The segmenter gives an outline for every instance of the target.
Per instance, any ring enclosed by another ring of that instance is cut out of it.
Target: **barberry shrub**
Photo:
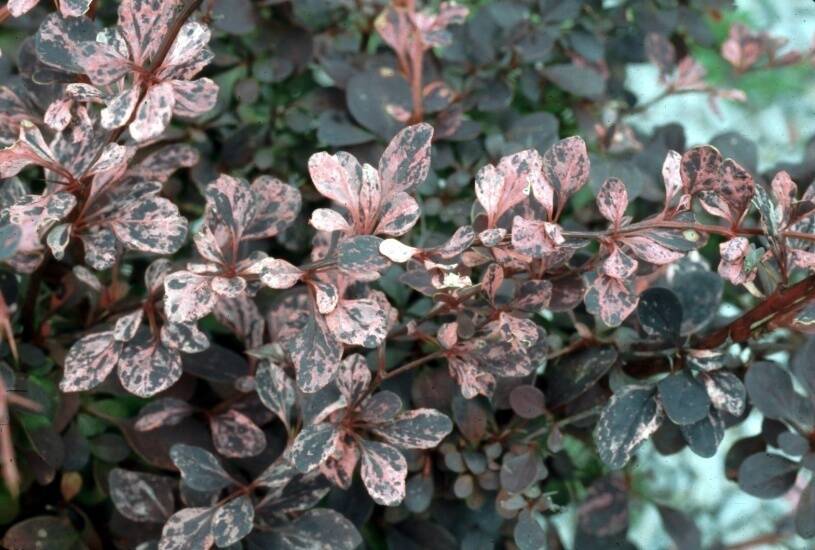
[[[735,24],[719,42],[708,30],[710,14],[724,2],[507,1],[419,8],[414,1],[303,1],[61,0],[51,7],[13,0],[0,9],[0,19],[33,31],[0,67],[0,336],[0,453],[4,483],[0,506],[7,548],[407,548],[628,548],[629,507],[654,504],[677,548],[701,548],[702,535],[687,510],[634,490],[639,448],[648,440],[663,455],[686,449],[713,458],[727,433],[755,410],[765,419],[762,434],[737,441],[727,453],[725,474],[751,496],[776,499],[798,486],[795,532],[815,537],[815,485],[795,481],[815,464],[815,370],[811,357],[815,302],[815,193],[810,164],[761,174],[745,138],[732,134],[689,148],[678,124],[642,134],[625,120],[674,94],[699,93],[711,100],[747,100],[745,92],[706,81],[705,68],[689,53],[706,49],[720,55],[736,75],[807,66],[813,52],[783,52],[782,40]],[[655,64],[664,92],[649,102],[635,103],[620,77],[628,63]],[[564,545],[555,518],[576,509],[574,541]],[[787,362],[776,352],[802,347]]]

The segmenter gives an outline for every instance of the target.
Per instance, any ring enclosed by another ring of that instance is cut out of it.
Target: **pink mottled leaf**
[[[78,51],[78,63],[94,85],[99,86],[107,86],[120,80],[131,71],[132,67],[130,60],[120,54],[115,48],[110,45],[95,41],[89,41],[80,43]]]
[[[790,176],[786,171],[780,171],[774,177],[771,184],[772,192],[774,199],[780,210],[781,214],[781,223],[785,224],[789,222],[792,205],[796,201],[797,193],[797,186]]]
[[[91,4],[92,0],[60,0],[59,2],[60,12],[67,17],[77,17],[81,16],[87,12]]]
[[[182,65],[187,63],[195,57],[199,51],[206,47],[210,39],[210,29],[205,25],[195,21],[190,21],[183,24],[180,30],[176,36],[163,62],[163,66]]]
[[[263,361],[256,372],[255,379],[258,396],[265,406],[275,413],[287,428],[291,427],[291,416],[296,397],[296,389],[293,381],[286,374],[283,368],[268,361]]]
[[[82,68],[79,63],[81,43],[95,40],[97,29],[90,19],[84,17],[66,18],[56,13],[50,13],[40,25],[34,40],[37,58],[46,65],[72,73],[82,73]]]
[[[400,192],[387,199],[380,209],[378,223],[373,233],[395,237],[401,236],[408,232],[416,223],[420,216],[420,209],[418,204],[413,197],[404,192]]]
[[[337,260],[340,270],[357,278],[367,280],[374,280],[379,277],[379,273],[388,267],[389,263],[379,252],[379,246],[382,241],[379,237],[367,235],[362,235],[342,240],[337,248]]]
[[[59,166],[50,148],[45,142],[39,129],[29,121],[25,120],[20,122],[18,140],[10,147],[0,150],[0,179],[13,177],[30,164],[35,164],[49,168]]]
[[[140,92],[138,86],[125,89],[113,98],[101,112],[101,124],[104,129],[115,129],[123,126],[129,121],[137,106]]]
[[[174,502],[173,489],[176,483],[172,478],[143,472],[130,471],[115,467],[108,475],[108,483],[110,498],[119,513],[131,520],[137,522],[144,522],[163,523],[171,514],[174,508]]]
[[[218,508],[213,517],[212,524],[212,532],[216,546],[220,548],[225,548],[236,544],[250,533],[253,527],[255,509],[250,497],[246,495],[241,495]]]
[[[374,432],[385,441],[398,447],[409,449],[428,449],[435,448],[452,430],[453,426],[451,420],[445,415],[434,409],[417,409],[401,413],[386,425],[375,429]]]
[[[551,212],[551,194],[547,204],[541,170],[543,161],[537,151],[527,150],[509,156],[503,157],[497,166],[486,165],[476,174],[476,194],[480,202],[488,214],[488,228],[494,227],[502,215],[527,198],[534,188],[541,196],[537,198],[542,201],[548,212]]]
[[[593,281],[584,298],[587,311],[600,317],[605,324],[611,327],[619,326],[636,308],[638,302],[638,298],[633,289],[633,284],[628,281],[605,275],[599,273]]]
[[[264,433],[250,418],[234,409],[231,409],[225,413],[210,418],[210,425],[216,450],[223,456],[237,458],[256,456],[266,448],[266,437]]]
[[[419,249],[406,245],[395,239],[385,239],[380,243],[379,250],[380,254],[381,254],[393,262],[398,263],[402,263],[406,262],[416,254],[419,250]]]
[[[198,507],[196,508],[184,508],[172,515],[162,529],[162,534],[158,544],[159,550],[188,550],[192,548],[209,549],[214,543],[214,538],[211,527],[216,508]]]
[[[488,164],[479,170],[476,175],[475,184],[475,189],[478,200],[484,208],[488,215],[488,225],[493,225],[499,213],[498,209],[501,200],[503,189],[503,176],[495,166]]]
[[[73,345],[66,356],[64,366],[64,375],[60,385],[61,391],[66,392],[87,391],[102,383],[116,366],[122,349],[122,344],[115,340],[113,331],[105,331],[84,336]]]
[[[601,415],[594,432],[594,437],[600,457],[611,469],[620,469],[627,463],[636,448],[651,436],[660,426],[664,418],[664,411],[655,397],[653,388],[629,385],[613,395]]]
[[[339,302],[339,296],[337,287],[330,283],[313,280],[308,282],[314,292],[315,300],[318,312],[324,315],[333,311]]]
[[[585,142],[579,137],[573,136],[560,141],[548,149],[543,156],[543,174],[546,181],[554,188],[558,198],[558,209],[562,211],[568,198],[582,187],[588,181],[590,170],[590,162]]]
[[[695,194],[704,190],[714,190],[717,186],[719,178],[719,172],[722,162],[722,157],[717,149],[708,145],[693,148],[684,153],[681,160],[680,173],[685,193]]]
[[[218,179],[207,187],[206,193],[208,214],[212,216],[218,221],[226,225],[226,228],[230,231],[235,242],[240,241],[244,231],[252,221],[256,213],[256,204],[254,195],[249,185],[245,180],[222,174]]]
[[[302,473],[307,473],[313,470],[328,459],[334,453],[336,446],[336,430],[334,426],[328,423],[308,425],[302,429],[288,450],[288,456],[293,465]]]
[[[117,319],[114,328],[114,339],[121,342],[126,342],[132,340],[135,336],[143,320],[143,310],[140,308],[130,313],[122,316]]]
[[[161,329],[160,337],[163,345],[170,349],[174,349],[187,353],[198,353],[205,350],[209,347],[209,340],[205,333],[201,331],[192,323],[175,323],[171,322],[163,325]]]
[[[343,206],[351,212],[359,212],[359,207],[358,199],[363,178],[362,167],[354,157],[341,151],[335,155],[320,152],[311,156],[308,163],[309,172],[314,185],[321,194]]]
[[[638,262],[627,255],[618,247],[614,247],[609,255],[603,262],[602,271],[607,276],[623,280],[628,279],[633,276],[636,271],[638,266]]]
[[[496,296],[504,280],[504,274],[503,270],[499,264],[493,263],[489,265],[485,271],[481,281],[482,289],[494,305]]]
[[[52,102],[49,106],[44,116],[43,120],[47,126],[56,131],[62,131],[71,123],[71,108],[73,104],[72,100],[68,98],[61,98]]]
[[[360,354],[356,353],[344,358],[337,374],[336,384],[348,403],[354,403],[367,389],[371,381],[371,373],[364,356]]]
[[[450,323],[445,323],[440,326],[437,332],[437,338],[439,342],[444,349],[452,349],[458,341],[458,322],[448,322]]]
[[[170,144],[162,147],[147,155],[144,159],[137,163],[128,170],[127,174],[152,181],[164,182],[177,170],[183,167],[192,167],[198,163],[200,155],[194,147],[184,144]]]
[[[627,245],[628,245],[634,255],[646,262],[658,265],[664,265],[672,263],[682,258],[684,254],[678,251],[672,250],[647,237],[641,236],[632,236],[620,240]]]
[[[304,273],[304,272],[295,266],[284,260],[272,258],[264,258],[250,267],[247,271],[247,273],[260,275],[259,276],[264,285],[274,289],[283,289],[290,288],[298,282]]]
[[[296,369],[298,388],[307,393],[313,393],[324,387],[333,379],[340,362],[343,350],[342,345],[327,326],[325,320],[319,315],[313,315],[299,333],[288,344],[288,350]]]
[[[135,63],[143,66],[154,57],[161,45],[160,37],[166,36],[176,11],[180,8],[181,4],[179,0],[162,1],[158,0],[123,0],[118,9],[119,25],[128,44]]]
[[[268,238],[279,234],[295,220],[301,208],[301,196],[299,190],[271,176],[259,176],[251,183],[251,188],[256,204],[254,216],[243,234],[243,239],[255,239]]]
[[[211,277],[204,276],[185,271],[180,271],[167,276],[164,283],[165,293],[165,313],[170,321],[176,323],[184,323],[194,321],[203,317],[210,313],[218,296],[213,292],[210,285]]]
[[[721,259],[718,269],[718,273],[725,279],[736,285],[744,284],[752,281],[756,275],[756,265],[750,269],[746,268],[745,261],[750,248],[750,244],[747,238],[741,237],[737,237],[719,244],[719,250]]]
[[[193,80],[172,80],[170,82],[175,100],[173,107],[173,113],[178,116],[191,118],[206,114],[214,108],[217,102],[219,90],[218,86],[215,82],[208,78],[200,78]]]
[[[389,445],[377,442],[366,441],[362,449],[362,460],[361,473],[363,481],[368,492],[376,503],[385,506],[395,506],[402,502],[405,496],[405,481],[407,474],[407,464],[405,458],[400,451]]]
[[[682,157],[677,151],[669,150],[663,163],[661,171],[666,193],[665,200],[665,206],[670,205],[675,197],[681,193],[683,187],[681,173],[681,165]]]
[[[246,280],[239,276],[231,277],[214,276],[211,281],[211,287],[214,292],[220,296],[227,299],[232,299],[240,297],[245,292],[247,283]]]
[[[551,282],[547,280],[525,280],[516,291],[516,298],[512,306],[523,311],[528,311],[537,312],[543,308],[548,307],[552,298],[553,290],[553,286]]]
[[[70,242],[72,224],[65,223],[54,226],[49,232],[46,238],[46,242],[54,258],[61,261],[64,257],[66,249]],[[4,228],[12,228],[17,231],[10,236],[18,241],[13,246],[13,250],[7,246],[8,241],[3,238],[3,251],[12,250],[12,252],[7,255],[0,253],[0,257],[4,258],[12,255],[16,250],[21,232],[17,225],[8,225]]]
[[[127,247],[134,250],[157,254],[173,254],[184,244],[189,226],[185,217],[181,216],[176,205],[169,200],[159,197],[151,197],[130,204],[116,217],[111,226],[118,239]]]
[[[130,135],[138,142],[147,141],[160,136],[169,124],[175,103],[175,96],[172,85],[168,81],[150,87],[139,105],[134,118],[129,127]]]
[[[553,223],[535,220],[528,220],[517,215],[513,220],[512,235],[512,244],[514,248],[523,254],[537,258],[556,251],[565,241],[559,226]]]
[[[388,311],[382,308],[377,301],[370,299],[361,299],[357,300],[341,300],[337,306],[330,314],[326,315],[326,324],[334,334],[340,342],[350,345],[357,345],[372,349],[376,348],[383,341],[387,334]]]
[[[106,145],[101,152],[99,157],[86,171],[84,175],[87,176],[115,171],[118,171],[124,168],[125,163],[129,160],[128,155],[128,148],[114,143]]]
[[[496,380],[493,375],[481,369],[477,363],[472,359],[458,356],[448,357],[449,368],[452,376],[460,386],[462,395],[467,399],[471,399],[479,395],[483,395],[487,397],[492,397],[496,386]]]
[[[617,228],[620,226],[626,209],[628,205],[628,194],[624,183],[619,178],[607,178],[603,184],[597,194],[596,200],[598,208],[603,216]]]
[[[182,375],[181,357],[178,351],[165,347],[158,338],[153,337],[147,333],[142,333],[124,347],[119,360],[118,374],[123,387],[129,392],[142,397],[150,397],[172,386]]]
[[[402,129],[391,141],[383,153],[378,166],[378,170],[382,185],[383,195],[389,196],[401,191],[408,191],[424,182],[427,177],[430,167],[430,158],[433,129],[429,124],[422,123]]]
[[[194,409],[186,402],[179,399],[164,397],[151,402],[142,408],[134,425],[135,429],[139,431],[150,431],[165,426],[171,426],[176,425],[189,416],[194,413]]]
[[[12,17],[19,17],[23,15],[35,7],[39,2],[39,0],[9,0],[7,5],[8,10]]]
[[[345,232],[351,229],[351,226],[345,218],[335,210],[323,208],[317,208],[312,213],[309,223],[317,230],[330,232],[337,231]]]
[[[353,475],[360,458],[360,452],[359,448],[353,439],[340,432],[337,436],[337,441],[335,451],[324,463],[320,465],[320,472],[328,479],[337,486],[346,490],[350,487],[353,480]]]

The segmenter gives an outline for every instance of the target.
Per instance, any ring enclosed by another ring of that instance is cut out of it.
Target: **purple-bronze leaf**
[[[316,392],[332,381],[340,362],[343,349],[341,344],[327,327],[325,321],[321,315],[312,315],[308,322],[297,335],[288,343],[288,350],[296,369],[298,388],[307,393]]]
[[[250,418],[234,409],[231,409],[225,413],[210,418],[210,425],[216,450],[223,456],[237,458],[256,456],[266,448],[266,438],[264,433]]]
[[[162,535],[158,545],[159,550],[188,550],[192,548],[203,549],[209,549],[214,543],[214,538],[211,527],[214,514],[216,509],[207,507],[198,507],[196,508],[184,508],[172,515],[162,529]]]
[[[333,425],[326,423],[309,425],[303,428],[288,450],[288,456],[291,463],[302,473],[307,473],[315,469],[334,453],[336,445],[336,430]]]
[[[558,198],[558,209],[562,211],[568,198],[582,187],[588,181],[590,170],[590,162],[585,142],[579,137],[573,136],[560,141],[548,149],[543,156],[543,173],[546,181],[554,188]]]
[[[111,500],[119,513],[131,520],[137,522],[164,523],[171,514],[174,508],[173,489],[176,481],[171,478],[142,472],[130,471],[115,467],[108,475],[108,484]]]
[[[357,300],[341,300],[335,309],[325,317],[326,323],[340,342],[350,345],[357,345],[372,349],[376,348],[383,341],[387,334],[388,311],[382,308],[378,302],[372,299],[361,299]]]
[[[170,321],[176,323],[185,323],[197,320],[209,314],[214,306],[218,296],[213,292],[210,285],[211,277],[204,276],[185,271],[180,271],[167,276],[164,281],[165,295],[165,313]]]
[[[445,415],[434,409],[417,409],[401,413],[386,425],[374,430],[374,432],[385,441],[396,446],[409,449],[428,449],[435,448],[452,430],[453,426],[451,420]]]
[[[71,348],[65,358],[64,371],[64,376],[60,384],[61,391],[66,392],[87,391],[102,383],[116,366],[122,349],[122,343],[115,340],[113,331],[106,331],[88,335],[76,342]]]
[[[255,511],[251,498],[246,495],[241,495],[218,508],[212,520],[212,532],[215,544],[220,548],[225,548],[238,543],[252,531]]]
[[[389,196],[400,191],[408,191],[424,182],[427,177],[430,167],[430,158],[433,129],[429,124],[421,123],[401,130],[391,141],[380,158],[378,169],[382,184],[383,194]]]
[[[376,503],[385,506],[395,506],[402,502],[405,496],[405,481],[407,474],[407,461],[400,451],[389,445],[377,442],[365,441],[362,450],[362,460],[361,473],[363,481],[368,492]]]
[[[603,216],[617,229],[620,225],[628,204],[628,194],[624,183],[619,178],[607,178],[598,192],[596,199],[598,208]]]
[[[126,345],[120,356],[118,374],[123,387],[129,392],[142,397],[149,397],[166,389],[178,381],[182,374],[181,357],[177,350],[166,348],[158,338],[153,337],[148,334],[142,334]]]

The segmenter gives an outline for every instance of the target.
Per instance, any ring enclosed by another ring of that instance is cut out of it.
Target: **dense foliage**
[[[687,144],[680,123],[638,133],[626,120],[677,94],[704,94],[714,115],[720,101],[750,101],[734,83],[743,74],[813,66],[814,51],[790,51],[779,38],[735,24],[718,34],[713,29],[731,7],[726,0],[510,0],[457,4],[375,0],[62,0],[52,3],[10,0],[0,13],[17,38],[0,60],[0,333],[4,338],[0,376],[1,519],[7,548],[493,548],[628,548],[629,507],[650,497],[635,489],[637,450],[649,438],[663,455],[689,448],[702,457],[714,456],[726,432],[756,408],[764,418],[764,433],[734,443],[726,458],[726,474],[750,495],[771,499],[788,493],[802,470],[815,470],[815,368],[806,334],[815,332],[815,174],[812,162],[760,174],[753,145],[732,133],[707,146]],[[701,533],[684,510],[656,501],[665,529],[680,549],[701,548]],[[626,67],[641,62],[656,65],[664,92],[643,103],[627,88]],[[793,524],[800,537],[815,537],[815,484],[803,488]],[[712,54],[728,65],[731,79],[710,79],[698,57]],[[553,522],[575,509],[576,525],[566,541]],[[803,347],[788,365],[776,362],[775,352]]]

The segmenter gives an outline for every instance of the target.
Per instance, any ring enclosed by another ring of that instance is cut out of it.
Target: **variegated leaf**
[[[360,458],[360,450],[353,438],[349,437],[341,431],[337,436],[336,451],[320,467],[320,472],[328,479],[337,486],[346,490],[350,487],[353,481],[353,475]]]
[[[361,473],[363,481],[368,492],[376,503],[385,506],[395,506],[402,502],[405,496],[405,481],[407,474],[407,461],[400,451],[389,445],[377,442],[365,441],[362,450],[362,460]]]
[[[213,437],[213,442],[217,451],[224,456],[236,458],[255,456],[261,453],[266,448],[266,438],[264,433],[250,418],[234,409],[231,409],[225,413],[210,418],[210,425]]]
[[[163,134],[170,122],[175,104],[175,95],[171,83],[164,82],[150,87],[138,107],[134,118],[129,127],[130,134],[136,142],[143,142],[156,138]]]
[[[169,477],[156,475],[143,472],[130,471],[115,467],[108,475],[108,485],[111,500],[119,513],[131,520],[137,522],[143,522],[164,523],[174,510],[174,502],[173,489],[176,481]]]
[[[336,428],[328,423],[306,425],[298,435],[288,450],[288,457],[291,463],[302,473],[307,473],[315,469],[334,453],[336,445]]]
[[[132,340],[135,336],[142,322],[144,313],[141,308],[120,317],[116,321],[114,329],[114,337],[117,341],[124,342]]]
[[[435,448],[452,430],[453,426],[451,420],[445,415],[434,409],[417,409],[401,413],[386,425],[375,429],[374,432],[385,441],[396,446],[409,449],[428,449]]]
[[[354,403],[367,389],[371,381],[371,372],[363,355],[356,353],[344,358],[337,374],[336,384],[348,403]]]
[[[296,399],[296,389],[293,381],[286,374],[283,368],[268,361],[263,361],[258,368],[255,376],[255,380],[258,396],[265,406],[275,413],[287,428],[290,428],[292,409]]]
[[[176,398],[164,397],[151,402],[142,408],[134,425],[135,429],[139,431],[150,431],[165,426],[171,426],[176,425],[189,416],[194,413],[194,409],[186,402]]]
[[[177,170],[183,167],[192,167],[198,163],[200,156],[198,152],[194,147],[184,144],[172,144],[161,147],[149,154],[142,160],[129,169],[126,174],[151,181],[164,182]]]
[[[118,239],[128,248],[139,251],[157,254],[173,254],[185,243],[188,227],[187,219],[179,214],[178,207],[169,200],[158,197],[151,197],[130,205],[116,217],[111,226]]]
[[[593,281],[584,298],[587,311],[600,317],[605,324],[611,327],[619,326],[636,308],[638,303],[638,297],[634,291],[632,282],[621,279],[600,274]]]
[[[260,176],[252,182],[251,189],[256,201],[255,214],[243,235],[243,239],[253,239],[268,238],[280,233],[290,225],[296,218],[301,208],[302,199],[299,190],[271,176]]]
[[[210,37],[210,29],[205,25],[196,21],[189,21],[184,23],[175,38],[163,62],[164,66],[181,65],[187,63],[193,58],[209,43]]]
[[[512,246],[521,253],[536,258],[555,252],[565,241],[560,228],[557,224],[543,221],[530,220],[517,216],[513,219],[512,234]]]
[[[402,236],[413,228],[420,216],[420,209],[418,204],[413,197],[404,192],[400,192],[387,199],[381,206],[379,210],[379,220],[377,225],[373,232],[377,234],[395,237]]]
[[[598,208],[603,216],[616,228],[620,226],[623,217],[628,204],[628,194],[624,183],[619,178],[607,178],[603,184],[597,194],[596,200]]]
[[[664,418],[664,412],[655,397],[653,388],[631,385],[622,389],[619,393],[615,393],[602,413],[594,431],[594,438],[600,457],[611,469],[620,469],[628,462],[636,448],[651,436],[660,426]]]
[[[174,550],[209,549],[213,544],[215,539],[212,533],[211,525],[216,508],[198,507],[196,508],[184,508],[172,515],[162,529],[162,535],[158,545],[158,550]]]
[[[250,497],[246,495],[241,495],[218,508],[214,515],[212,522],[212,532],[215,544],[220,548],[225,548],[237,543],[252,531],[254,519],[254,506]]]
[[[255,215],[257,206],[251,188],[245,180],[222,174],[217,180],[208,186],[206,191],[207,199],[207,207],[210,214],[215,216],[231,233],[235,242],[240,240],[246,227],[250,224]]]
[[[210,285],[211,277],[203,276],[185,271],[180,271],[167,276],[164,281],[165,295],[165,312],[169,320],[174,323],[188,323],[202,318],[211,312],[217,299],[217,295],[212,290]]]
[[[374,280],[379,277],[379,272],[387,268],[390,263],[379,252],[379,246],[382,240],[377,237],[366,235],[362,235],[343,240],[337,247],[338,265],[341,270],[352,275],[365,277],[365,280]]]
[[[213,454],[201,448],[179,443],[172,446],[170,450],[170,457],[175,465],[179,470],[185,484],[194,490],[214,492],[234,483]]]
[[[291,357],[296,369],[297,384],[301,391],[308,393],[316,392],[332,381],[339,365],[343,350],[342,345],[328,328],[322,316],[318,315],[313,315],[295,338],[289,341],[287,350]]]
[[[717,149],[709,145],[690,148],[682,157],[680,171],[683,186],[686,193],[695,194],[705,190],[714,190],[717,186],[719,179],[719,171],[723,158]]]
[[[395,239],[385,239],[380,243],[379,250],[380,253],[391,261],[397,263],[402,263],[406,262],[416,254],[419,250],[419,249],[406,245]]]
[[[684,256],[683,252],[672,250],[647,237],[641,236],[633,236],[621,239],[631,250],[634,255],[646,262],[658,265],[663,265],[670,264],[678,260]]]
[[[66,392],[87,391],[102,383],[117,365],[123,345],[115,339],[113,331],[105,331],[84,336],[72,346],[65,358],[63,379],[60,383],[61,391]]]
[[[308,164],[309,171],[313,184],[322,195],[340,204],[352,212],[357,212],[359,208],[359,196],[362,183],[362,167],[353,156],[342,152],[332,155],[322,152],[311,155]]]
[[[290,288],[298,282],[304,273],[304,272],[295,266],[284,260],[272,258],[264,258],[250,267],[246,272],[249,274],[257,274],[264,285],[274,289],[285,289]]]
[[[387,390],[383,390],[377,392],[365,399],[359,408],[358,419],[367,423],[374,425],[384,424],[390,421],[401,411],[403,404],[401,398],[394,392]]]
[[[46,242],[54,258],[61,261],[64,257],[65,251],[70,242],[71,230],[72,224],[59,224],[50,230],[46,238]],[[12,228],[16,231],[17,243],[21,234],[18,226],[14,225],[8,225],[7,228]],[[8,250],[8,246],[3,246],[3,251]],[[9,240],[3,239],[3,245]],[[13,248],[16,252],[16,243]],[[12,253],[5,257],[13,255],[13,251]]]
[[[558,197],[558,208],[562,210],[568,198],[582,187],[588,181],[590,170],[590,162],[585,142],[579,137],[573,136],[560,141],[548,149],[543,156],[543,172],[545,179],[554,189]]]
[[[160,340],[147,333],[143,333],[127,344],[120,356],[118,374],[123,387],[129,392],[142,397],[150,397],[172,386],[182,375],[181,357],[177,350],[165,347]]]
[[[339,231],[345,232],[350,230],[352,227],[346,219],[338,212],[334,210],[325,208],[318,208],[313,211],[309,222],[313,227],[319,231],[324,231],[328,232]]]
[[[221,297],[227,299],[233,299],[242,296],[246,289],[247,285],[246,280],[239,276],[231,277],[214,276],[211,281],[211,287],[213,291]]]
[[[341,300],[335,309],[325,317],[326,324],[340,342],[350,345],[357,345],[372,349],[376,348],[383,341],[387,334],[388,312],[377,301],[370,299],[360,299],[358,300]]]
[[[162,42],[158,37],[163,37],[167,35],[171,23],[177,11],[181,6],[178,0],[163,1],[157,0],[123,0],[119,6],[118,13],[118,23],[130,49],[135,63],[144,66],[158,52]]]
[[[78,44],[77,62],[93,84],[102,87],[112,84],[120,80],[133,69],[129,60],[121,55],[115,48],[109,45],[95,41],[88,41]]]
[[[402,129],[391,141],[380,158],[378,169],[384,196],[390,196],[400,191],[408,191],[424,182],[427,177],[430,167],[430,158],[433,129],[429,124],[422,123]]]
[[[185,353],[198,353],[206,350],[209,346],[209,340],[206,334],[199,330],[195,324],[189,323],[168,323],[162,326],[160,336],[163,345],[170,349],[176,349]]]
[[[80,43],[88,41],[94,41],[96,36],[96,27],[89,18],[81,17],[72,17],[66,18],[57,13],[50,13],[40,25],[35,38],[35,46],[38,59],[47,65],[72,73],[82,73],[82,68],[79,63],[80,55]]]
[[[104,129],[114,129],[124,126],[128,122],[135,111],[138,104],[140,89],[135,86],[130,88],[126,88],[114,97],[101,112],[101,124]]]
[[[171,83],[175,100],[173,107],[173,113],[178,116],[192,118],[208,113],[215,107],[218,98],[219,88],[215,82],[208,78],[200,78],[193,80],[172,80]]]
[[[682,156],[677,151],[669,150],[663,163],[662,168],[662,175],[666,192],[665,202],[666,206],[671,204],[674,198],[680,194],[682,190],[681,165]]]

